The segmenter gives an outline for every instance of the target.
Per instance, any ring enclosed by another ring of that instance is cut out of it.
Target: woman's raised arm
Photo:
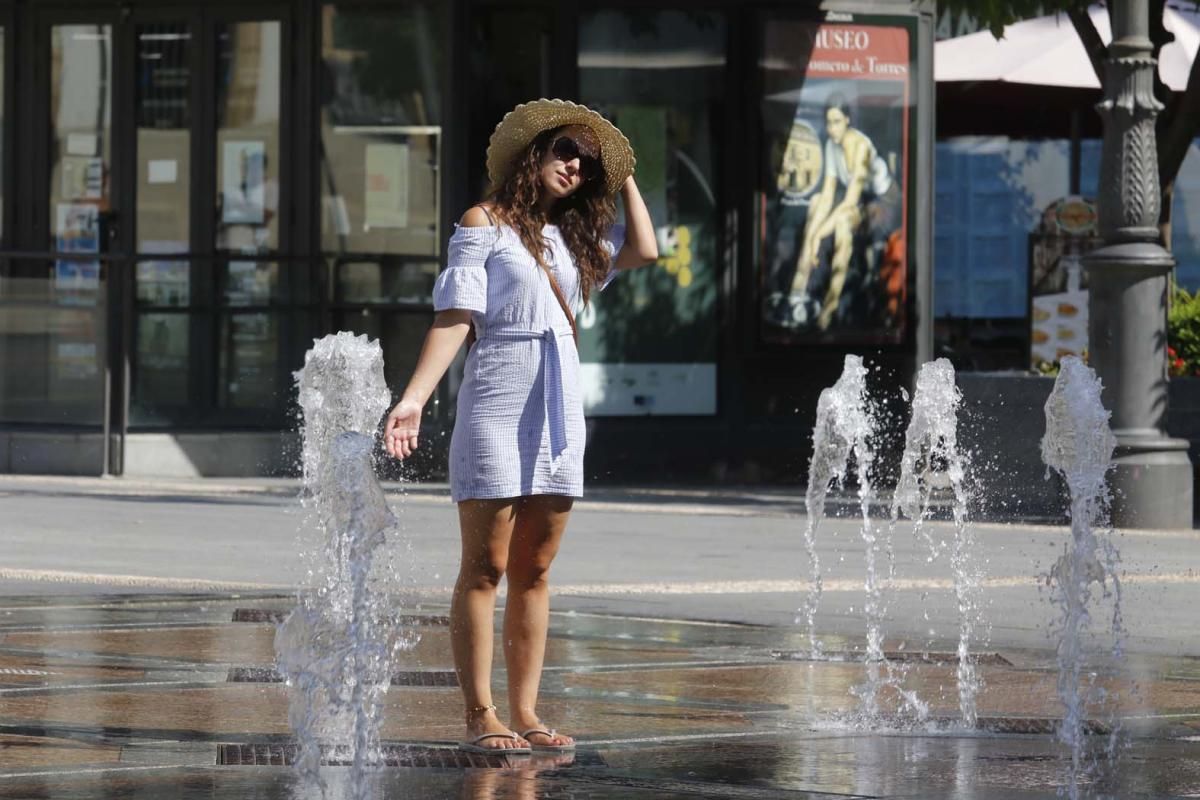
[[[621,194],[625,210],[625,241],[616,258],[615,265],[618,269],[626,269],[643,266],[658,259],[657,243],[653,223],[632,175],[622,185]]]

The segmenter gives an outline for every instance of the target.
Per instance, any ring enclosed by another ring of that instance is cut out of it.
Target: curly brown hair
[[[544,156],[563,127],[544,131],[534,138],[516,160],[515,168],[487,197],[504,221],[513,228],[526,248],[543,267],[547,247],[542,228],[547,224],[557,225],[579,271],[582,298],[586,304],[593,288],[601,283],[608,273],[611,257],[604,244],[604,237],[616,219],[616,200],[605,193],[605,178],[602,165],[571,195],[556,202],[548,215],[540,209],[539,200],[544,189],[540,176]]]

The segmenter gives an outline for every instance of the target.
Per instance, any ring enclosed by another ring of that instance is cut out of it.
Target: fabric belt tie
[[[525,341],[540,340],[542,344],[543,382],[545,410],[549,431],[551,454],[550,474],[554,475],[561,463],[561,458],[567,449],[566,415],[563,379],[562,349],[559,344],[560,337],[573,337],[571,330],[561,330],[550,327],[540,331],[506,328],[487,330],[482,338],[505,341]]]

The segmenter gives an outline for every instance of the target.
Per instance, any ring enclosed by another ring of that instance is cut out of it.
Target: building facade
[[[26,2],[0,3],[4,118],[0,127],[0,471],[157,475],[283,474],[292,470],[295,411],[292,377],[314,337],[346,329],[381,341],[389,384],[400,393],[433,315],[430,296],[455,219],[485,190],[484,153],[492,128],[518,102],[544,96],[574,99],[601,110],[629,136],[638,155],[637,179],[657,225],[662,258],[654,265],[623,276],[579,314],[589,445],[588,480],[606,482],[797,479],[805,471],[817,394],[836,379],[848,352],[870,357],[880,384],[904,385],[932,351],[933,4],[894,1],[806,3],[352,2]],[[436,475],[453,414],[457,364],[429,406],[419,475]]]

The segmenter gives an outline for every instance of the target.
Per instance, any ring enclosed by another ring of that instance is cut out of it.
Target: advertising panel
[[[759,262],[761,273],[761,334],[767,342],[815,341],[855,343],[899,343],[905,338],[908,324],[907,297],[909,277],[909,162],[914,61],[913,37],[907,25],[863,24],[794,20],[773,22],[765,28],[762,106],[765,162],[760,182]]]
[[[1088,291],[1087,276],[1082,264],[1082,256],[1102,243],[1098,230],[1098,217],[1095,202],[1082,197],[1070,196],[1053,201],[1044,211],[1038,226],[1030,238],[1030,366],[1037,371],[1058,363],[1066,356],[1086,357],[1088,342]]]
[[[100,210],[97,205],[88,203],[58,203],[56,207],[56,249],[62,253],[84,253],[91,254],[100,252]],[[96,302],[95,293],[100,287],[100,262],[91,260],[58,259],[55,263],[55,287],[60,294],[60,303],[90,305]]]

